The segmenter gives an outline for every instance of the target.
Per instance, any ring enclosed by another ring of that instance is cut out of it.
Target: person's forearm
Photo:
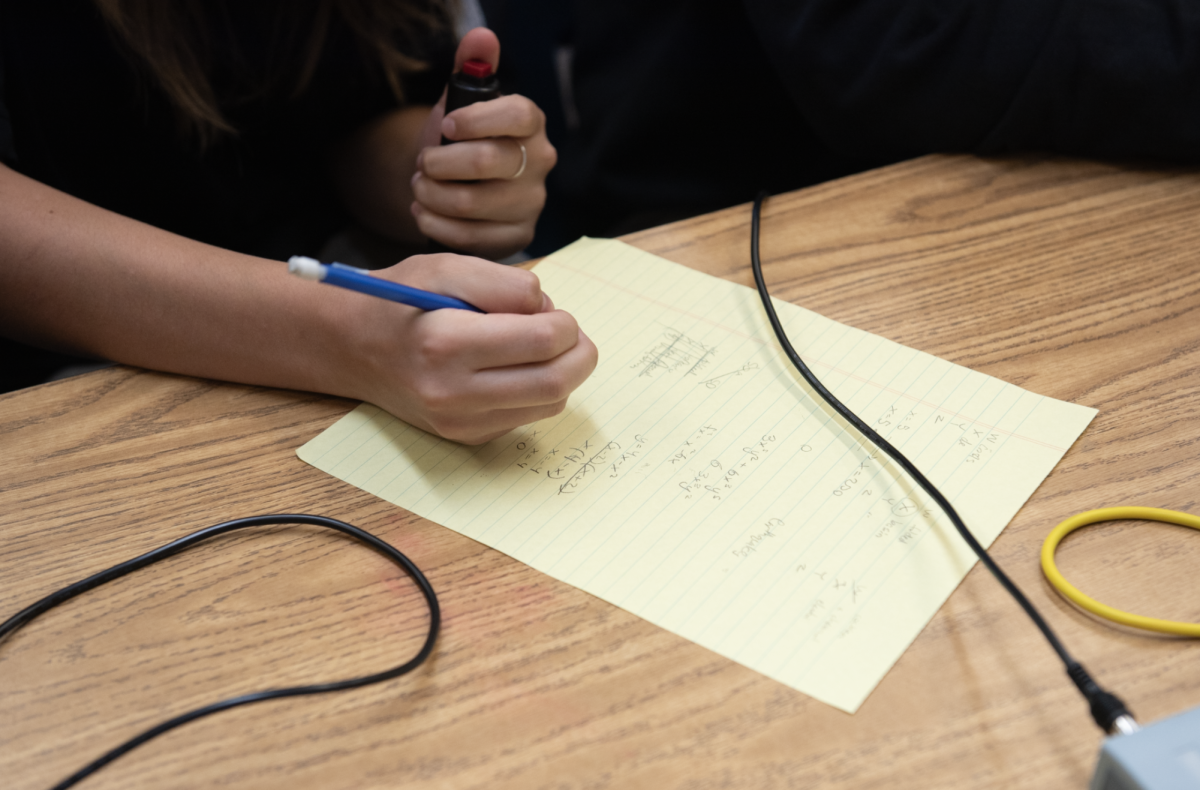
[[[418,228],[410,209],[413,199],[412,181],[421,147],[421,133],[432,109],[428,107],[415,106],[394,111],[370,123],[342,142],[333,153],[331,164],[333,177],[343,203],[353,216],[365,226],[385,236],[403,242],[424,243],[425,237]]]
[[[340,376],[321,366],[345,356],[345,349],[322,348],[340,340],[336,332],[326,331],[334,316],[330,311],[342,294],[318,294],[308,284],[288,278],[283,265],[195,242],[96,207],[0,166],[0,332],[28,342],[149,368],[241,382],[351,394],[339,386]]]
[[[367,400],[424,429],[464,442],[483,442],[520,425],[560,413],[568,396],[595,367],[596,349],[568,314],[553,309],[534,274],[459,255],[414,256],[377,274],[382,277],[462,299],[484,312],[451,309],[426,312],[405,305],[289,277],[284,264],[235,253],[192,241],[85,203],[0,166],[0,334],[154,369],[245,383],[315,391]]]

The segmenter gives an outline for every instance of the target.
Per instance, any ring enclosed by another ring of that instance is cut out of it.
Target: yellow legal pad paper
[[[546,259],[535,270],[556,305],[571,312],[600,349],[600,366],[571,397],[565,412],[473,449],[441,440],[365,403],[298,451],[303,460],[366,491],[490,546],[805,693],[853,713],[967,573],[976,559],[939,510],[885,457],[812,395],[777,346],[756,291],[682,267],[617,241],[583,239]],[[1044,397],[777,300],[776,307],[797,351],[836,396],[912,459],[951,500],[980,541],[989,545],[1091,421],[1095,410]]]

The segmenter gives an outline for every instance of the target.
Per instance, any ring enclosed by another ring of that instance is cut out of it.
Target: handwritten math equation
[[[557,484],[559,494],[573,493],[592,477],[620,478],[624,472],[636,467],[649,442],[645,435],[636,432],[631,440],[624,442],[615,440],[593,443],[589,438],[568,447],[543,449],[540,442],[541,432],[535,429],[529,431],[516,443],[515,448],[520,454],[512,463],[513,467],[533,473]]]
[[[744,445],[729,458],[714,458],[676,482],[683,500],[687,501],[696,498],[702,498],[716,502],[733,491],[738,484],[754,471],[754,467],[778,446],[778,437],[772,433],[743,439]],[[691,457],[681,450],[668,460],[673,463]],[[801,447],[802,451],[812,452],[812,447],[806,444]],[[691,456],[697,451],[691,450]]]
[[[710,346],[668,326],[652,346],[629,365],[629,369],[638,370],[638,377],[652,377],[663,374],[668,374],[683,370],[683,375],[696,376],[710,364],[717,350],[716,346]]]
[[[722,444],[724,449],[714,450],[713,441],[724,431],[720,425],[704,423],[673,444],[652,441],[651,433],[638,431],[611,439],[582,439],[568,445],[548,446],[543,432],[531,428],[515,443],[512,467],[538,476],[557,487],[558,495],[574,494],[595,480],[617,481],[632,471],[641,474],[653,469],[667,469],[672,476],[671,487],[682,501],[721,502],[746,482],[761,464],[780,448],[788,445],[790,454],[816,452],[811,440],[800,442],[775,432],[748,434]],[[898,441],[934,432],[949,439],[949,446],[961,454],[955,462],[966,465],[978,463],[997,450],[1002,435],[996,430],[940,413],[922,414],[923,410],[889,405],[873,423],[876,430]],[[877,497],[879,485],[870,481],[879,474],[881,462],[887,457],[870,444],[860,444],[861,456],[853,458],[845,473],[828,491],[833,498]],[[659,355],[657,364],[675,365],[683,356]],[[667,331],[662,342],[681,341],[677,333]],[[689,341],[676,346],[689,353],[699,347]]]
[[[892,573],[937,527],[941,515],[888,455],[846,428],[832,434],[826,420],[816,427],[798,412],[699,416],[686,431],[687,421],[625,424],[617,432],[567,440],[553,438],[531,425],[498,461],[511,469],[537,477],[553,497],[576,497],[586,490],[597,495],[613,487],[626,499],[653,495],[663,506],[676,501],[675,518],[707,523],[716,540],[700,554],[708,558],[709,583],[745,585],[767,573],[791,591],[794,629],[810,650],[817,651],[854,632]],[[1007,433],[985,423],[902,398],[861,415],[874,429],[921,464],[936,465],[939,480],[972,473],[1002,449]],[[722,368],[719,363],[700,373],[714,358],[716,349],[667,329],[634,366],[638,376],[694,376],[692,386],[711,391],[759,369],[754,362]],[[779,501],[778,492],[790,486],[794,492]],[[779,473],[795,466],[795,481],[788,477]],[[757,520],[740,524],[753,508]]]
[[[958,431],[955,443],[962,453],[962,463],[969,464],[979,463],[995,450],[1001,441],[1001,434],[993,428],[959,417],[936,413],[927,426],[939,432],[943,430]],[[923,416],[918,409],[901,410],[899,406],[892,405],[875,421],[875,431],[901,442],[912,432],[924,429],[918,416]]]

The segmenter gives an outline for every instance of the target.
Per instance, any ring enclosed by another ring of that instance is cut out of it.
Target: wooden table
[[[387,538],[424,568],[440,594],[446,622],[433,659],[410,676],[351,693],[260,704],[189,724],[138,749],[80,785],[89,788],[689,788],[1084,788],[1101,739],[1048,647],[987,572],[977,566],[855,716],[847,715],[304,465],[294,451],[353,407],[349,401],[118,368],[0,397],[0,606],[5,617],[59,586],[211,523],[271,511],[323,513],[347,520]],[[1036,563],[1041,540],[1059,520],[1089,508],[1127,503],[1200,511],[1200,173],[1054,160],[997,160],[938,155],[772,198],[766,209],[763,248],[774,293],[832,317],[1050,396],[1097,407],[1101,413],[995,544],[995,555],[1059,630],[1069,647],[1146,722],[1200,704],[1200,644],[1109,627],[1062,602],[1043,581]],[[0,645],[0,785],[11,788],[45,788],[127,737],[180,712],[239,692],[378,671],[415,651],[427,618],[415,588],[381,558],[344,539],[305,526],[231,535],[72,601]],[[1094,527],[1069,538],[1060,551],[1060,567],[1084,590],[1115,605],[1175,619],[1200,620],[1200,536],[1179,527],[1127,523]],[[630,242],[675,261],[749,285],[747,206],[632,235]]]

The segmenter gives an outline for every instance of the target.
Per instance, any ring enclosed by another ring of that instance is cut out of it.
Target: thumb
[[[459,72],[464,62],[473,59],[482,60],[492,65],[493,70],[497,70],[499,65],[500,45],[498,38],[490,29],[481,27],[470,30],[460,41],[456,53],[454,67],[454,72]]]

